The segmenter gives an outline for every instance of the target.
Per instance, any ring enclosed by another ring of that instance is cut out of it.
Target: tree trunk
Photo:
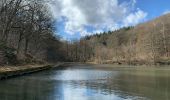
[[[25,42],[25,48],[24,53],[27,54],[28,49],[29,39],[26,39]]]
[[[22,39],[23,34],[24,33],[20,32],[18,43],[17,50],[17,54],[19,54],[20,46]]]

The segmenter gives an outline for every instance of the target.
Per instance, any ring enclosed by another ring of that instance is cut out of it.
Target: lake
[[[84,65],[78,64],[76,65],[68,66],[67,68],[55,69],[44,71],[37,73],[9,79],[0,81],[0,100],[170,100],[170,70],[167,66],[161,67],[146,67],[130,66],[108,65]]]

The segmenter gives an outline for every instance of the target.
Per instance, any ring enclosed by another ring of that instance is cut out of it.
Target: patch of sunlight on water
[[[82,70],[76,69],[74,70],[67,70],[61,71],[63,70],[56,72],[58,73],[62,73],[57,75],[58,76],[54,75],[54,76],[50,78],[52,79],[64,81],[72,81],[85,80],[89,80],[87,81],[94,80],[105,80],[109,78],[114,78],[117,74],[118,76],[118,72],[116,71],[112,72],[114,71],[107,71],[95,70],[95,73],[94,70],[86,70],[88,69]]]

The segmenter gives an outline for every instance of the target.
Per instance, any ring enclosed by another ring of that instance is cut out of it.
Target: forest
[[[170,5],[170,0],[97,0],[0,0],[0,100],[170,100]]]
[[[61,58],[62,54],[59,50],[62,44],[58,36],[54,34],[54,28],[53,24],[54,22],[51,14],[48,10],[48,6],[43,4],[45,3],[40,0],[31,0],[27,1],[23,0],[0,0],[0,53],[0,63],[1,65],[6,64],[13,64],[34,63],[42,63],[46,61],[55,61],[62,60]]]
[[[56,35],[54,23],[55,23],[49,10],[47,5],[44,5],[44,1],[43,3],[42,0],[31,0],[27,1],[23,0],[1,0],[0,3],[0,65],[9,64],[37,63],[52,62],[87,62],[100,63],[133,64],[170,64],[170,14],[165,15],[157,18],[151,21],[140,24],[136,26],[128,27],[124,27],[120,29],[116,30],[111,30],[107,32],[101,33],[96,33],[96,34],[83,37],[79,40],[65,41],[61,40],[59,36]]]
[[[80,39],[80,41],[73,41],[70,43],[69,48],[68,57],[72,58],[73,61],[93,62],[98,63],[120,64],[130,64],[134,65],[153,64],[170,64],[170,13],[165,15],[157,18],[151,21],[140,24],[136,26],[128,27],[124,27],[118,30],[101,33],[97,33],[94,35],[86,36]]]

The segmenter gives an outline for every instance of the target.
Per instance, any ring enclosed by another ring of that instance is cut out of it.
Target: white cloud
[[[86,30],[80,32],[81,37],[82,36],[85,36],[93,34],[99,34],[105,32],[103,30],[99,29],[97,30],[95,30],[91,32],[87,32]]]
[[[98,34],[103,33],[105,31],[101,30],[96,30],[91,33]]]
[[[97,29],[93,31],[101,30],[105,29],[106,30],[111,30],[119,28],[120,26],[129,25],[134,25],[138,23],[144,18],[145,18],[147,14],[143,11],[139,9],[135,12],[134,11],[134,7],[136,3],[136,0],[129,0],[129,2],[118,2],[118,0],[53,0],[53,1],[50,5],[51,10],[54,16],[54,18],[59,19],[63,18],[62,17],[66,18],[65,25],[65,32],[67,32],[69,34],[73,35],[77,33],[81,33],[82,36],[89,34],[90,34],[85,27],[85,26],[89,26],[95,28],[93,29]]]
[[[147,13],[139,9],[137,9],[137,11],[133,13],[130,13],[124,20],[124,24],[122,25],[127,26],[132,25],[132,26],[137,24],[146,18],[147,14]]]
[[[167,11],[163,12],[163,15],[168,14],[170,13],[170,10],[165,10]]]

